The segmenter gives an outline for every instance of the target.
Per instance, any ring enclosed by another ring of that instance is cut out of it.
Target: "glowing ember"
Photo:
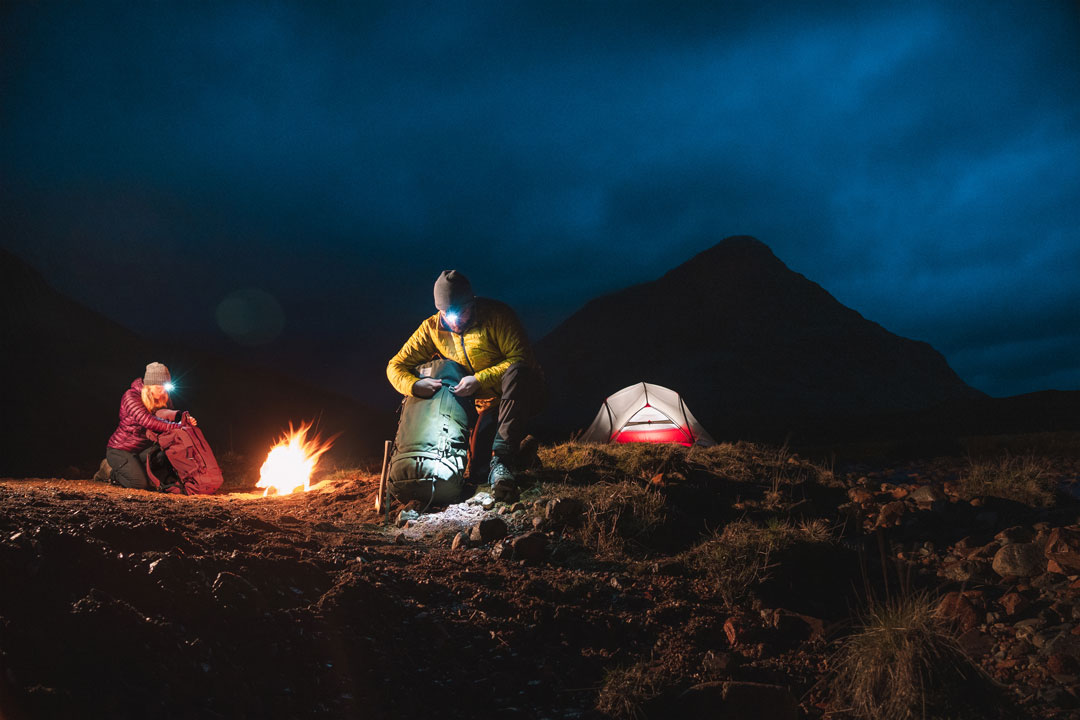
[[[331,446],[333,439],[324,442],[316,434],[310,441],[306,438],[312,424],[306,422],[294,430],[290,422],[289,431],[283,437],[270,451],[260,471],[260,479],[256,486],[264,489],[264,498],[273,489],[277,495],[289,494],[301,490],[309,492],[311,475],[317,466],[319,459]]]

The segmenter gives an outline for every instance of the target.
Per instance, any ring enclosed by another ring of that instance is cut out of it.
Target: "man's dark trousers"
[[[526,433],[527,423],[545,409],[546,393],[542,372],[526,363],[512,363],[502,377],[500,401],[479,414],[470,441],[469,483],[473,485],[487,484],[492,452],[501,457],[506,464],[512,465],[520,443]]]

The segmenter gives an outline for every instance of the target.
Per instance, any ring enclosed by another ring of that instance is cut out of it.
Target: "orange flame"
[[[264,498],[273,489],[277,495],[289,494],[302,489],[305,493],[311,489],[310,482],[311,475],[317,466],[319,459],[331,446],[334,438],[324,441],[316,434],[310,441],[306,437],[311,427],[311,423],[303,423],[299,428],[294,430],[290,422],[289,430],[269,452],[266,460],[260,469],[260,479],[255,487],[264,488]]]

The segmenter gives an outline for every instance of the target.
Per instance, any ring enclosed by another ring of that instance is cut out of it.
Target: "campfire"
[[[264,497],[270,494],[271,489],[277,495],[289,494],[301,490],[305,492],[311,490],[310,480],[321,456],[331,447],[333,438],[324,442],[317,434],[309,440],[307,436],[311,428],[311,423],[303,423],[295,430],[290,422],[289,430],[270,451],[260,470],[260,479],[255,487],[264,488]]]

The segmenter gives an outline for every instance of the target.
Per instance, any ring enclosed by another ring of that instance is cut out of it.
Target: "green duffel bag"
[[[446,505],[460,501],[468,459],[470,429],[477,416],[472,398],[458,398],[449,391],[469,372],[458,363],[447,360],[436,360],[419,368],[419,376],[443,379],[443,385],[432,398],[407,397],[403,404],[388,473],[388,488],[391,495],[404,504],[414,499],[430,505]]]

